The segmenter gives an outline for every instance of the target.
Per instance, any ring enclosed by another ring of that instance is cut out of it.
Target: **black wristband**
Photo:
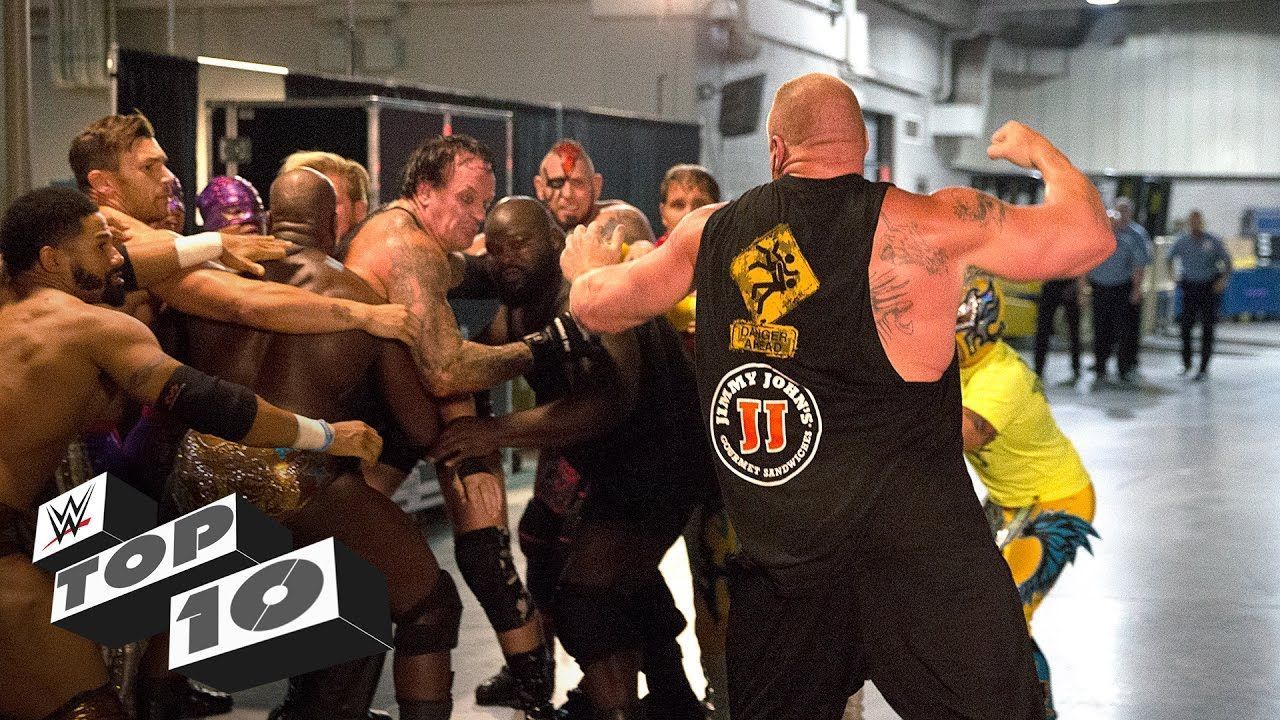
[[[248,388],[206,374],[187,365],[179,365],[165,384],[155,403],[172,412],[193,429],[225,439],[238,442],[247,435],[257,416],[257,396]]]

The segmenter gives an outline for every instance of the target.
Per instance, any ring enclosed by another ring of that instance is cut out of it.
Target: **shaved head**
[[[509,307],[519,307],[558,291],[563,281],[560,274],[558,260],[565,239],[557,221],[542,203],[532,197],[516,196],[502,200],[489,212],[484,228],[487,249],[494,262],[494,281],[503,302]]]
[[[485,222],[486,232],[495,226],[517,226],[527,231],[549,238],[553,235],[553,231],[557,226],[556,222],[544,205],[534,198],[526,196],[512,196],[500,200],[491,210]]]
[[[867,151],[866,130],[859,102],[850,87],[836,76],[812,72],[784,83],[776,92],[767,123],[771,155],[773,160],[775,177],[786,174],[790,166],[797,164],[813,165],[838,160],[845,164],[855,161],[859,170]]]
[[[593,162],[580,143],[571,139],[562,139],[555,144],[544,157],[542,165],[543,170],[563,170],[565,175],[573,175],[580,165],[584,174],[594,174],[595,170]]]
[[[328,253],[332,252],[336,241],[335,227],[337,195],[332,181],[319,171],[306,166],[280,174],[273,182],[270,189],[270,231],[280,239],[321,250]]]

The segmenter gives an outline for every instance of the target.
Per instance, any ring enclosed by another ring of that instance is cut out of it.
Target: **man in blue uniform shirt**
[[[1178,236],[1169,253],[1170,264],[1177,257],[1180,261],[1179,287],[1182,299],[1180,326],[1182,346],[1183,374],[1190,374],[1192,367],[1192,353],[1191,336],[1192,327],[1198,319],[1201,324],[1201,354],[1199,370],[1191,380],[1199,382],[1207,378],[1208,366],[1213,350],[1214,330],[1218,317],[1221,299],[1232,270],[1231,259],[1222,240],[1218,236],[1205,232],[1202,214],[1195,209],[1188,217],[1188,231]]]
[[[1099,380],[1106,380],[1108,360],[1114,350],[1117,358],[1117,368],[1121,381],[1128,383],[1134,382],[1140,334],[1139,318],[1142,299],[1142,285],[1146,266],[1151,264],[1150,238],[1145,229],[1133,220],[1133,206],[1131,200],[1122,197],[1116,201],[1110,214],[1116,239],[1116,251],[1087,275],[1092,288],[1092,302],[1095,362],[1095,370]]]

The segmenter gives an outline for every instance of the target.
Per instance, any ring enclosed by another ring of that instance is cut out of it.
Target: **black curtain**
[[[157,140],[169,157],[168,167],[181,181],[185,195],[187,232],[192,231],[196,170],[196,140],[198,113],[198,64],[192,60],[132,50],[121,49],[119,53],[117,106],[119,114],[127,114],[136,109],[148,117],[155,128]]]
[[[635,205],[648,215],[656,233],[661,235],[662,229],[658,208],[658,185],[665,171],[674,164],[698,162],[700,157],[700,127],[695,124],[625,117],[566,108],[562,113],[564,135],[582,143],[605,178],[604,198],[621,198]],[[555,108],[391,84],[334,79],[292,73],[286,77],[286,98],[292,99],[358,95],[375,95],[480,108],[511,111],[513,115],[513,189],[515,193],[533,195],[532,181],[548,149],[558,139]]]

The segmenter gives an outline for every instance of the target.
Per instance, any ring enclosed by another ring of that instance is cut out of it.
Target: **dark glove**
[[[525,336],[522,340],[530,347],[535,365],[540,366],[570,362],[592,355],[599,348],[598,340],[579,325],[569,312],[565,311],[556,317],[542,330]]]

